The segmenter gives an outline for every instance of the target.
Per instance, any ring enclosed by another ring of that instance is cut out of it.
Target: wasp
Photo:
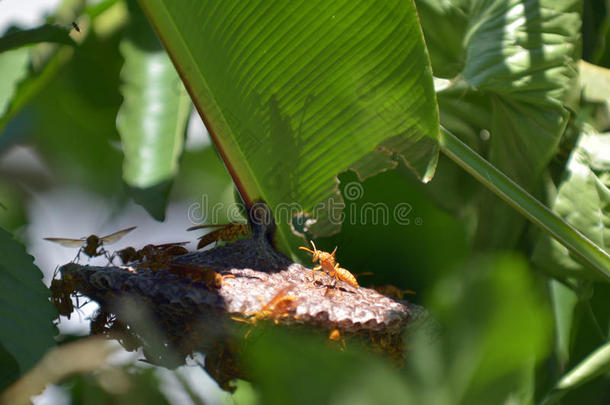
[[[340,348],[343,352],[346,348],[346,343],[345,339],[342,335],[340,330],[336,328],[330,331],[328,339],[332,342],[336,342],[340,344]]]
[[[57,243],[66,247],[80,247],[76,258],[77,261],[81,252],[92,258],[103,255],[107,255],[107,251],[102,247],[116,242],[119,240],[129,232],[136,228],[135,226],[133,227],[127,228],[111,234],[101,237],[93,234],[89,236],[78,239],[58,238],[43,238],[46,240]]]
[[[135,260],[140,260],[143,262],[137,267],[147,267],[155,271],[168,266],[173,257],[182,255],[188,253],[188,250],[183,246],[189,242],[177,242],[173,243],[170,243],[159,245],[150,244],[135,252]],[[122,256],[128,257],[133,252],[130,250],[125,253],[125,248]]]
[[[73,21],[72,23],[72,27],[78,32],[80,33],[81,32],[80,28],[77,24],[77,23]]]
[[[141,251],[136,250],[134,247],[128,247],[114,252],[112,257],[118,256],[121,260],[124,265],[126,265],[131,262],[142,260],[142,256]]]
[[[294,286],[290,285],[279,290],[269,302],[265,303],[259,298],[258,299],[262,307],[260,310],[246,313],[249,318],[246,320],[235,318],[231,318],[237,321],[253,324],[261,320],[273,320],[275,324],[278,324],[280,319],[290,316],[290,313],[295,310],[297,297],[287,295],[288,291]],[[249,334],[249,331],[246,335],[246,338]]]
[[[59,279],[53,279],[49,288],[51,292],[51,301],[55,306],[59,314],[67,317],[70,319],[71,314],[74,310],[74,305],[71,296],[77,292],[75,280],[70,277],[64,277]]]
[[[397,298],[402,300],[405,294],[415,295],[416,293],[411,290],[402,290],[395,286],[387,284],[389,285],[375,286],[371,287],[381,294]]]
[[[198,242],[197,249],[200,249],[214,242],[223,241],[229,242],[237,240],[241,236],[248,236],[248,228],[247,224],[233,222],[223,225],[198,225],[188,228],[187,231],[208,228],[219,228],[200,237]]]
[[[338,262],[336,262],[335,255],[337,247],[330,253],[318,250],[312,240],[311,243],[314,250],[312,250],[306,247],[300,247],[298,248],[309,252],[313,254],[312,262],[315,263],[319,260],[319,264],[312,269],[312,278],[315,283],[315,272],[322,270],[324,271],[337,280],[342,280],[348,284],[355,288],[359,287],[357,280],[347,269],[341,268]]]
[[[193,264],[181,263],[174,263],[169,263],[169,272],[177,275],[191,278],[195,282],[204,282],[208,288],[221,288],[225,278],[229,278],[236,277],[233,275],[222,275],[210,268],[203,266]]]

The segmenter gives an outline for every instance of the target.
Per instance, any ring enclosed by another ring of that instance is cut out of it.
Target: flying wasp
[[[119,240],[129,232],[137,227],[133,226],[102,237],[93,234],[89,236],[78,239],[58,238],[43,238],[46,240],[57,243],[66,247],[78,247],[80,248],[76,257],[78,260],[81,252],[92,258],[103,255],[108,255],[103,246],[117,242]]]
[[[348,284],[355,288],[360,288],[356,279],[347,269],[341,268],[338,262],[336,262],[335,255],[337,247],[330,253],[323,251],[317,249],[313,241],[310,241],[314,250],[312,250],[306,247],[299,247],[299,249],[307,251],[313,255],[312,259],[313,263],[319,262],[319,264],[312,269],[312,278],[315,283],[315,272],[323,270],[338,281],[338,280],[342,280]]]
[[[214,242],[218,245],[218,241],[224,241],[229,242],[237,240],[241,236],[248,236],[248,225],[243,223],[231,222],[232,223],[221,225],[205,225],[207,224],[198,225],[188,228],[187,231],[208,228],[219,228],[200,237],[198,242],[197,249],[200,249]]]

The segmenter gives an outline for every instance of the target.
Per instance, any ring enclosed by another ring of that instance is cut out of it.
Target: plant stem
[[[583,263],[595,269],[606,281],[610,281],[610,256],[603,250],[566,222],[491,164],[479,155],[446,129],[441,128],[440,139],[440,147],[444,153],[481,183],[511,206],[562,244]]]

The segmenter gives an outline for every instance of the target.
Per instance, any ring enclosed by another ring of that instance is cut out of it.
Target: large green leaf
[[[610,134],[598,134],[590,129],[586,132],[582,133],[576,148],[572,153],[567,166],[567,176],[560,186],[552,206],[553,211],[572,225],[602,249],[610,254],[610,246],[608,242],[610,238]],[[553,274],[565,277],[573,276],[581,278],[598,279],[598,273],[592,272],[590,268],[573,259],[565,247],[547,236],[543,234],[533,254],[533,261],[542,269]]]
[[[315,205],[336,197],[336,175],[350,168],[357,170],[361,179],[396,165],[388,157],[395,153],[403,157],[422,179],[429,179],[433,172],[437,157],[438,118],[428,58],[413,2],[392,0],[382,2],[358,1],[234,1],[212,2],[200,1],[140,0],[141,5],[147,13],[182,77],[246,203],[264,198],[273,208],[290,203],[295,210],[308,212],[319,220],[314,229],[318,234],[338,229],[339,222],[329,220],[329,213]],[[290,218],[278,218],[281,237],[288,238]]]
[[[588,121],[591,124],[598,130],[602,131],[610,127],[610,69],[603,68],[595,65],[592,65],[581,60],[579,63],[579,77],[582,89],[582,97],[585,102],[597,105],[597,107]]]
[[[0,82],[0,117],[4,115],[5,111],[11,100],[19,82],[27,73],[27,69],[29,61],[29,53],[27,49],[20,49],[0,54],[0,77],[4,78]]]
[[[117,127],[121,136],[124,154],[123,178],[130,187],[135,200],[146,208],[156,219],[163,220],[165,213],[165,207],[172,179],[178,170],[178,160],[182,153],[186,126],[191,109],[191,104],[187,94],[167,54],[161,46],[146,20],[139,10],[134,7],[131,14],[132,19],[128,36],[121,44],[121,52],[125,60],[121,75],[123,82],[121,89],[124,101],[117,117]]]
[[[52,321],[58,315],[49,300],[49,291],[42,282],[42,273],[33,263],[33,258],[27,254],[23,246],[13,239],[9,233],[0,227],[0,344],[16,361],[19,366],[19,370],[21,374],[29,369],[41,358],[45,351],[54,345],[53,336],[57,333]],[[12,378],[18,377],[13,374]]]
[[[576,75],[575,63],[578,57],[578,46],[580,35],[580,2],[573,0],[552,1],[548,0],[515,0],[473,1],[453,0],[442,4],[436,0],[420,0],[424,12],[422,21],[427,37],[435,38],[431,32],[444,21],[449,26],[456,19],[456,27],[450,32],[457,36],[463,32],[462,40],[431,41],[432,61],[442,59],[433,55],[452,55],[453,65],[464,67],[454,77],[450,85],[439,93],[440,116],[452,118],[452,122],[442,122],[478,150],[485,151],[490,162],[527,190],[532,191],[537,185],[543,171],[554,154],[566,124],[567,111],[563,105]],[[489,246],[513,246],[525,222],[499,200],[489,195],[482,200],[478,236],[478,243]],[[488,131],[489,137],[474,141],[481,146],[471,144],[477,129]],[[474,112],[462,116],[464,133],[456,123],[455,116],[460,110]],[[462,44],[463,54],[455,55],[455,42]],[[445,75],[446,68],[435,63],[434,70]],[[462,30],[465,18],[467,28]],[[473,104],[468,107],[459,104]]]
[[[84,2],[75,0],[65,0],[58,8],[55,15],[48,17],[47,21],[55,23],[55,25],[48,24],[32,30],[19,30],[4,37],[4,44],[5,48],[41,42],[50,42],[48,43],[40,43],[27,49],[18,50],[29,55],[27,62],[29,68],[28,75],[22,74],[20,80],[11,83],[11,76],[5,76],[5,61],[0,64],[0,77],[2,77],[3,85],[10,86],[19,85],[8,94],[3,94],[4,90],[0,87],[0,98],[9,97],[8,101],[0,100],[0,134],[4,129],[9,121],[15,117],[53,78],[62,66],[73,56],[75,41],[68,35],[74,16],[83,12]],[[91,19],[96,17],[106,9],[109,3],[116,0],[105,0],[86,12]],[[14,140],[3,137],[0,141],[0,149]],[[77,33],[80,40],[86,37],[86,32]],[[5,77],[9,79],[5,82]]]

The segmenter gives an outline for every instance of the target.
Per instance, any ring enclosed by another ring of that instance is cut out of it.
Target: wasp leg
[[[322,270],[322,266],[320,265],[313,267],[312,272],[312,284],[315,284],[316,279],[315,274],[316,271],[320,271]]]

